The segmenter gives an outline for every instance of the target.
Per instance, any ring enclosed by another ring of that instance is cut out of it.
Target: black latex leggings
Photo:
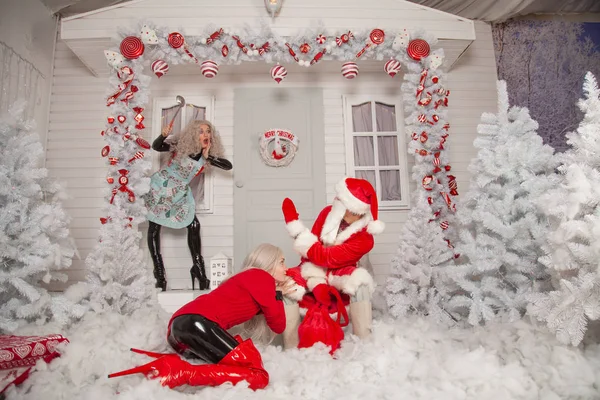
[[[185,314],[175,318],[172,322],[168,339],[169,344],[174,348],[176,352],[187,358],[199,358],[205,361],[216,364],[220,361],[239,344],[236,339],[216,323],[198,314]]]
[[[147,234],[148,245],[155,268],[164,268],[162,258],[160,240],[161,225],[155,223],[149,220],[148,236]],[[199,221],[195,215],[193,221],[187,227],[188,233],[187,238],[188,242],[188,246],[194,262],[201,256],[201,249],[200,226]]]

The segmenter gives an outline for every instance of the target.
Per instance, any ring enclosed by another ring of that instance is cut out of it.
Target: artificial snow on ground
[[[258,346],[271,381],[266,389],[253,392],[243,384],[170,390],[140,374],[108,379],[110,373],[147,363],[153,359],[128,351],[132,347],[163,352],[172,352],[165,341],[166,327],[169,315],[153,304],[129,317],[116,314],[90,314],[68,332],[53,331],[68,336],[70,343],[61,348],[63,355],[49,364],[38,363],[36,372],[19,388],[10,388],[6,393],[7,399],[44,400],[56,399],[117,400],[188,399],[412,399],[479,399],[483,400],[502,399],[600,399],[600,345],[592,344],[577,348],[563,346],[549,333],[524,321],[508,325],[491,325],[483,328],[449,329],[417,317],[395,320],[383,317],[374,321],[374,332],[368,340],[360,341],[349,333],[333,359],[326,348],[319,346],[308,349],[283,351],[277,346]]]

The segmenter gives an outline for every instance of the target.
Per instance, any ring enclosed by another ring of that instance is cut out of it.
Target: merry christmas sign
[[[260,154],[263,161],[270,166],[277,167],[286,166],[290,164],[294,157],[298,148],[299,140],[296,135],[289,131],[281,129],[272,129],[261,134],[259,139],[260,145]]]

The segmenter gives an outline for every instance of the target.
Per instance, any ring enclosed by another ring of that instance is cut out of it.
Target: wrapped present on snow
[[[68,343],[68,339],[58,334],[43,336],[26,336],[0,335],[0,394],[6,390],[9,385],[13,384],[18,385],[27,378],[32,367],[40,360],[42,360],[47,363],[56,357],[61,355],[56,349],[59,344],[64,342]]]

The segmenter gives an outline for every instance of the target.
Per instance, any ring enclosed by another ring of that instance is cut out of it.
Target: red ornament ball
[[[155,60],[151,65],[152,70],[158,78],[162,77],[164,75],[168,72],[169,68],[168,64],[165,61],[161,60]]]
[[[227,45],[226,44],[222,46],[221,52],[223,57],[227,57],[229,52],[229,49]]]
[[[393,58],[386,62],[386,63],[384,67],[385,72],[392,77],[393,77],[400,71],[401,67],[401,63],[397,60]]]
[[[101,152],[102,157],[106,157],[109,153],[110,152],[110,148],[108,145],[104,147],[103,148]]]
[[[169,34],[168,38],[168,42],[170,46],[176,49],[179,48],[184,45],[185,41],[183,36],[179,33],[177,32],[173,32]]]
[[[218,72],[218,67],[217,63],[211,60],[205,60],[201,65],[201,72],[204,77],[208,78],[212,78],[216,76]]]
[[[342,65],[341,71],[344,78],[349,79],[354,79],[359,74],[359,70],[357,64],[353,62],[347,62]]]
[[[120,51],[123,56],[129,59],[136,59],[142,55],[144,51],[144,45],[142,41],[138,38],[134,36],[130,36],[125,38],[124,38],[120,45]]]
[[[276,65],[274,66],[273,66],[270,73],[271,73],[272,80],[273,79],[278,83],[279,83],[284,79],[285,79],[287,75],[287,71],[286,68],[280,65]]]
[[[415,39],[410,41],[407,50],[408,55],[414,60],[419,61],[423,58],[427,57],[430,52],[430,48],[429,43],[422,39]]]

